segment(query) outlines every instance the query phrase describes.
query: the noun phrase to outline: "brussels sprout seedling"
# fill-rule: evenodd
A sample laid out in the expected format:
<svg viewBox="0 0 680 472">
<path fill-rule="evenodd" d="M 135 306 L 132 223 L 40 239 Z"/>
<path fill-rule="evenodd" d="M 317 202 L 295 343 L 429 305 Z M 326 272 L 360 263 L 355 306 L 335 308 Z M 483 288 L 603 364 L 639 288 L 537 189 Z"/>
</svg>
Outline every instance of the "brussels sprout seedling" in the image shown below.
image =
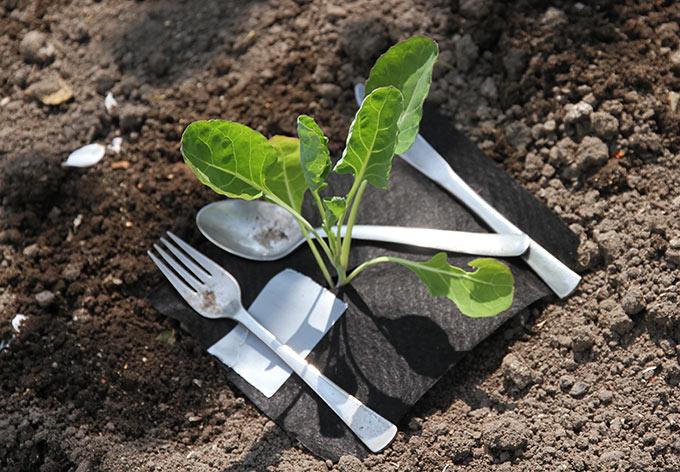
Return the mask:
<svg viewBox="0 0 680 472">
<path fill-rule="evenodd" d="M 264 198 L 284 208 L 295 217 L 329 286 L 341 286 L 350 282 L 364 269 L 375 264 L 387 262 L 396 263 L 415 272 L 433 296 L 446 296 L 454 302 L 463 314 L 472 317 L 493 316 L 510 307 L 514 293 L 514 279 L 508 267 L 499 261 L 485 258 L 469 262 L 475 271 L 470 272 L 447 264 L 446 253 L 439 253 L 427 262 L 416 262 L 397 257 L 383 256 L 366 261 L 349 272 L 348 264 L 353 227 L 367 184 L 387 190 L 393 155 L 407 151 L 416 139 L 422 115 L 424 101 L 429 92 L 433 67 L 438 57 L 438 46 L 431 40 L 420 35 L 395 45 L 377 60 L 366 84 L 366 95 L 350 126 L 345 149 L 340 160 L 332 166 L 326 138 L 313 118 L 302 114 L 297 121 L 298 138 L 275 136 L 268 140 L 261 134 L 242 124 L 222 120 L 200 121 L 189 124 L 182 137 L 181 149 L 185 161 L 200 181 L 218 193 L 231 198 L 251 199 Z M 352 174 L 355 179 L 346 196 L 321 196 L 331 170 L 340 174 Z M 308 190 L 320 214 L 327 240 L 323 240 L 301 213 L 302 201 Z M 343 237 L 339 228 L 346 223 L 347 229 Z M 335 273 L 335 283 L 329 266 Z"/>
</svg>

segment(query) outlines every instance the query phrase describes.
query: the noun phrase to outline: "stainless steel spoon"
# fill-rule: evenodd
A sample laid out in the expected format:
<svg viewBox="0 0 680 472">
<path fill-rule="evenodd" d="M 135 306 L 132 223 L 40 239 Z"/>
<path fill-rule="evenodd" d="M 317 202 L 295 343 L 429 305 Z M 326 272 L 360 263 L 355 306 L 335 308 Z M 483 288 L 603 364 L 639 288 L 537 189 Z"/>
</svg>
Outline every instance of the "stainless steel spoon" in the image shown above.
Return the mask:
<svg viewBox="0 0 680 472">
<path fill-rule="evenodd" d="M 197 226 L 204 236 L 214 244 L 228 252 L 251 260 L 262 261 L 277 260 L 289 254 L 306 240 L 293 216 L 284 209 L 274 204 L 260 200 L 249 201 L 233 199 L 214 202 L 202 208 L 198 213 L 196 218 Z M 530 239 L 525 235 L 519 235 L 484 233 L 476 233 L 430 229 L 388 226 L 354 225 L 351 237 L 358 239 L 401 244 L 435 249 L 450 252 L 489 256 L 518 256 L 526 252 Z M 325 236 L 325 232 L 320 228 L 316 230 L 320 235 Z"/>
</svg>

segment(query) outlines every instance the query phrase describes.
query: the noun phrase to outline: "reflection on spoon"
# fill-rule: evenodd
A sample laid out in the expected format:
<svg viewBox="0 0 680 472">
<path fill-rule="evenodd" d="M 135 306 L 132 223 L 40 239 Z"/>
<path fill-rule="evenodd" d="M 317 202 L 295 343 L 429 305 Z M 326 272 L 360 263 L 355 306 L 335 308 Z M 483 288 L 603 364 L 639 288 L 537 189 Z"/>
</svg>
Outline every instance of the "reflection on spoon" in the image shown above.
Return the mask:
<svg viewBox="0 0 680 472">
<path fill-rule="evenodd" d="M 233 254 L 256 261 L 270 261 L 279 259 L 289 254 L 303 243 L 305 239 L 294 217 L 284 209 L 274 204 L 259 200 L 251 201 L 232 199 L 215 202 L 204 207 L 197 214 L 196 221 L 199 229 L 205 237 L 219 247 Z M 354 225 L 351 238 L 408 245 L 452 252 L 485 256 L 519 256 L 527 250 L 530 239 L 525 235 L 517 235 L 486 233 L 475 233 L 432 229 L 389 226 Z M 320 228 L 316 230 L 322 237 L 326 233 Z"/>
</svg>

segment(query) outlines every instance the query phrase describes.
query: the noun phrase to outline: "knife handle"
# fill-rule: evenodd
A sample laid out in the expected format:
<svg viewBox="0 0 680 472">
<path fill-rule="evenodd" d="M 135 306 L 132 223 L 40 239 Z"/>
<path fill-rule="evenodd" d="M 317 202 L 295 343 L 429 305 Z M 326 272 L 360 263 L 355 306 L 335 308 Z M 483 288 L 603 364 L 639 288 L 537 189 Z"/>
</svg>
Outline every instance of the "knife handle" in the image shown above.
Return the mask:
<svg viewBox="0 0 680 472">
<path fill-rule="evenodd" d="M 414 144 L 402 157 L 407 162 L 447 190 L 490 226 L 495 231 L 501 233 L 525 234 L 487 202 L 454 172 L 446 160 L 419 134 Z M 582 278 L 531 238 L 528 250 L 521 257 L 559 298 L 564 298 L 573 292 Z"/>
</svg>

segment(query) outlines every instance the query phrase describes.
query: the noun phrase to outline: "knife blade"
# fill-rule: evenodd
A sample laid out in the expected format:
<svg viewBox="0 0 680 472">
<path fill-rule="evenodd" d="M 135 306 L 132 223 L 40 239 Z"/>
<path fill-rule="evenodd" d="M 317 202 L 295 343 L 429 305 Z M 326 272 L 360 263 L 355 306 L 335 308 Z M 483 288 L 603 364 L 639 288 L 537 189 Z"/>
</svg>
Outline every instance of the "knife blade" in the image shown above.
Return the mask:
<svg viewBox="0 0 680 472">
<path fill-rule="evenodd" d="M 401 156 L 406 162 L 438 184 L 457 198 L 495 231 L 499 233 L 525 234 L 487 202 L 456 174 L 444 158 L 419 134 L 410 149 Z M 528 249 L 521 257 L 558 297 L 563 298 L 571 294 L 580 283 L 581 277 L 531 238 Z M 364 84 L 356 84 L 355 89 L 355 98 L 360 105 L 365 92 Z"/>
</svg>

